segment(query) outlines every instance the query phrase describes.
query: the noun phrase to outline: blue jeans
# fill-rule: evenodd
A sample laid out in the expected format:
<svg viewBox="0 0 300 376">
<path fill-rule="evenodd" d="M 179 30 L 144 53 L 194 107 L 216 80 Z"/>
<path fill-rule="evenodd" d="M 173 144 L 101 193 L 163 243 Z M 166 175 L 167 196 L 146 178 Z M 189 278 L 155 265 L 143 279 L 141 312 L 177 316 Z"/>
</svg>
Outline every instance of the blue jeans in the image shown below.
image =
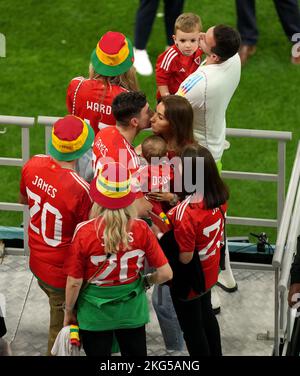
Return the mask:
<svg viewBox="0 0 300 376">
<path fill-rule="evenodd" d="M 76 170 L 79 175 L 80 176 L 85 180 L 89 182 L 93 179 L 94 175 L 92 164 L 92 149 L 90 148 L 84 155 L 77 160 L 76 166 Z"/>
<path fill-rule="evenodd" d="M 152 296 L 152 303 L 157 316 L 160 327 L 165 344 L 167 350 L 181 351 L 183 350 L 184 342 L 183 336 L 177 317 L 173 304 L 171 296 L 169 287 L 165 285 L 161 286 L 155 285 Z"/>
</svg>

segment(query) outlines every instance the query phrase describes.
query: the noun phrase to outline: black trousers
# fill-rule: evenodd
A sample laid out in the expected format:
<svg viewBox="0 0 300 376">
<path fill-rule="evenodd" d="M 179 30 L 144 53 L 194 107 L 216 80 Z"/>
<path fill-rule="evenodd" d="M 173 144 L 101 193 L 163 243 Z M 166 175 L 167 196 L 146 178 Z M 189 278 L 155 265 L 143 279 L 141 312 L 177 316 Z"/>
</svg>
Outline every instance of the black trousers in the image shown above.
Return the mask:
<svg viewBox="0 0 300 376">
<path fill-rule="evenodd" d="M 80 330 L 80 334 L 82 342 L 83 348 L 87 356 L 111 356 L 111 352 L 113 340 L 113 335 L 115 334 L 119 345 L 122 356 L 147 356 L 146 341 L 146 336 L 145 325 L 137 328 L 112 330 L 108 331 L 94 331 Z"/>
<path fill-rule="evenodd" d="M 137 11 L 136 16 L 134 44 L 136 48 L 141 50 L 145 49 L 152 29 L 153 24 L 159 4 L 159 0 L 140 0 L 140 5 Z M 165 24 L 167 39 L 167 44 L 172 46 L 173 42 L 172 36 L 174 32 L 174 24 L 177 17 L 182 13 L 184 2 L 184 0 L 164 0 L 164 14 Z"/>
<path fill-rule="evenodd" d="M 181 301 L 172 293 L 172 289 L 170 289 L 174 307 L 177 315 L 178 320 L 182 330 L 188 351 L 190 356 L 222 356 L 220 331 L 219 326 L 211 305 L 211 295 L 210 291 L 206 293 L 197 299 L 189 301 Z"/>
<path fill-rule="evenodd" d="M 0 316 L 0 338 L 4 336 L 5 335 L 7 331 L 5 323 L 4 317 Z M 1 313 L 1 308 L 0 311 Z"/>
<path fill-rule="evenodd" d="M 255 45 L 257 42 L 259 33 L 257 28 L 255 10 L 255 0 L 236 0 L 237 18 L 237 27 L 241 35 L 242 43 L 248 45 Z M 300 33 L 300 16 L 299 5 L 298 0 L 273 0 L 276 8 L 277 13 L 285 33 L 290 41 L 292 41 L 292 36 L 297 33 Z"/>
</svg>

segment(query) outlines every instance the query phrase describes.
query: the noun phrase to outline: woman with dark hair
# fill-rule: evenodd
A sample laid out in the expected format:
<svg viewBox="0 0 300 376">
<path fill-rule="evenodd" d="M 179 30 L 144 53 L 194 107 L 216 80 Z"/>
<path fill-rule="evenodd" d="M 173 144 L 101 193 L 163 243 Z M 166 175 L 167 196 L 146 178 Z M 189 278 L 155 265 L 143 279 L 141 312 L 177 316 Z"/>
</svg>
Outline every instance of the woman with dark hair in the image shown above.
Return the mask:
<svg viewBox="0 0 300 376">
<path fill-rule="evenodd" d="M 229 193 L 227 188 L 220 176 L 215 162 L 210 152 L 205 148 L 197 144 L 185 146 L 182 153 L 182 161 L 185 199 L 179 204 L 168 212 L 168 216 L 173 226 L 174 239 L 178 252 L 179 264 L 191 267 L 193 262 L 199 268 L 203 278 L 195 288 L 191 287 L 186 292 L 186 296 L 179 294 L 173 283 L 170 289 L 172 299 L 190 356 L 213 355 L 222 355 L 219 326 L 212 308 L 210 290 L 218 281 L 221 243 L 224 231 L 224 221 Z M 186 275 L 176 275 L 174 270 L 174 281 L 186 280 Z M 176 273 L 181 273 L 185 270 L 198 270 L 181 268 Z M 204 161 L 204 166 L 200 169 L 201 163 L 201 157 Z M 204 187 L 199 184 L 202 180 Z M 185 178 L 188 174 L 190 179 Z M 160 242 L 163 243 L 163 237 Z M 170 241 L 167 246 L 170 247 Z"/>
<path fill-rule="evenodd" d="M 197 170 L 197 161 L 199 162 L 202 157 L 204 163 L 203 168 L 203 178 L 204 186 L 203 199 L 206 209 L 212 209 L 223 204 L 228 200 L 229 196 L 228 188 L 222 180 L 215 161 L 210 151 L 206 148 L 196 143 L 185 146 L 182 152 L 181 158 L 183 166 L 183 177 L 184 179 L 185 168 L 185 164 L 188 164 L 190 158 L 191 169 L 190 174 L 193 184 L 183 184 L 183 193 L 185 196 L 191 194 L 198 194 L 197 189 L 198 187 L 194 185 L 197 181 L 197 174 L 200 174 Z M 188 189 L 192 186 L 192 190 Z"/>
<path fill-rule="evenodd" d="M 155 114 L 151 117 L 151 124 L 153 133 L 163 138 L 167 144 L 167 154 L 169 159 L 176 159 L 173 157 L 178 157 L 179 163 L 174 163 L 174 180 L 170 183 L 170 192 L 150 192 L 146 195 L 152 200 L 156 200 L 161 203 L 165 212 L 178 203 L 179 199 L 179 193 L 176 186 L 176 181 L 181 179 L 179 170 L 180 158 L 183 148 L 187 145 L 194 143 L 193 126 L 193 111 L 191 105 L 185 98 L 175 95 L 170 95 L 162 98 L 160 103 L 157 106 Z M 172 302 L 170 294 L 169 287 L 165 286 L 155 286 L 152 298 L 152 302 L 155 309 L 167 350 L 174 351 L 182 351 L 184 343 L 183 337 Z M 153 229 L 155 232 L 155 225 Z"/>
<path fill-rule="evenodd" d="M 167 154 L 169 159 L 180 156 L 184 147 L 189 144 L 193 144 L 195 142 L 193 132 L 193 111 L 191 105 L 185 98 L 175 95 L 171 95 L 162 97 L 161 101 L 157 106 L 156 111 L 151 120 L 151 125 L 153 133 L 162 137 L 167 142 Z M 153 192 L 148 194 L 152 200 L 165 201 L 172 206 L 176 205 L 178 201 L 178 197 L 176 193 L 166 192 Z M 175 173 L 175 177 L 179 175 Z"/>
<path fill-rule="evenodd" d="M 151 125 L 154 134 L 159 135 L 167 142 L 168 153 L 170 159 L 174 156 L 180 156 L 184 145 L 195 143 L 193 132 L 193 111 L 189 102 L 183 97 L 175 95 L 169 95 L 162 98 L 156 109 L 155 113 L 151 119 Z"/>
</svg>

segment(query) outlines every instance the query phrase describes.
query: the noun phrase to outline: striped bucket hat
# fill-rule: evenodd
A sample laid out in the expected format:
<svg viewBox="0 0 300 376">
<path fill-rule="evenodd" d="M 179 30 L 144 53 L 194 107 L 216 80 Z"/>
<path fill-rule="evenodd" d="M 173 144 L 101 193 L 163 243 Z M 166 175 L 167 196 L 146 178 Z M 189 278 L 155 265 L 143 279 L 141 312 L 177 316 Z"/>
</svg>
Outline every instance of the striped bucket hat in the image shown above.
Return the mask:
<svg viewBox="0 0 300 376">
<path fill-rule="evenodd" d="M 92 145 L 94 138 L 94 131 L 87 123 L 77 116 L 72 115 L 68 115 L 63 118 L 55 122 L 52 129 L 52 136 L 48 145 L 50 155 L 60 161 L 71 161 L 80 158 Z"/>
<path fill-rule="evenodd" d="M 116 76 L 126 72 L 133 64 L 134 58 L 133 49 L 131 41 L 122 34 L 123 33 L 109 31 L 105 34 L 101 38 L 91 56 L 91 62 L 96 73 L 105 76 Z"/>
<path fill-rule="evenodd" d="M 90 194 L 93 201 L 105 208 L 114 210 L 124 208 L 128 206 L 134 202 L 136 196 L 131 187 L 131 172 L 121 164 L 116 162 L 104 164 L 99 172 L 98 176 L 93 179 L 90 186 Z"/>
</svg>

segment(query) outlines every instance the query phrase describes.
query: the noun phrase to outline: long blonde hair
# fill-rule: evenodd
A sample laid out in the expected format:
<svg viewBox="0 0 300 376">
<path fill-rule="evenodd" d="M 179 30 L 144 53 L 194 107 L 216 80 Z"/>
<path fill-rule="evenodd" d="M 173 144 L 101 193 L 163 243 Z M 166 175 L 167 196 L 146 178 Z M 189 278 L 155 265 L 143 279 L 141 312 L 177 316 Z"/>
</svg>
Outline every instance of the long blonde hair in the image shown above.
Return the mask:
<svg viewBox="0 0 300 376">
<path fill-rule="evenodd" d="M 108 209 L 100 206 L 96 203 L 94 203 L 91 210 L 90 215 L 90 219 L 96 218 L 95 225 L 95 229 L 97 236 L 101 243 L 104 242 L 104 249 L 105 253 L 116 253 L 121 250 L 130 249 L 130 245 L 129 244 L 130 240 L 129 233 L 131 224 L 131 220 L 136 217 L 136 213 L 135 208 L 133 204 L 125 208 L 113 210 Z M 100 229 L 104 223 L 104 230 L 102 235 Z"/>
<path fill-rule="evenodd" d="M 112 84 L 120 86 L 128 90 L 129 91 L 138 91 L 139 87 L 137 79 L 136 72 L 135 68 L 133 66 L 126 72 L 120 75 L 114 76 L 113 77 L 100 75 L 101 74 L 96 73 L 91 63 L 89 66 L 89 78 L 92 79 L 97 79 L 101 80 L 108 86 L 112 85 Z"/>
</svg>

